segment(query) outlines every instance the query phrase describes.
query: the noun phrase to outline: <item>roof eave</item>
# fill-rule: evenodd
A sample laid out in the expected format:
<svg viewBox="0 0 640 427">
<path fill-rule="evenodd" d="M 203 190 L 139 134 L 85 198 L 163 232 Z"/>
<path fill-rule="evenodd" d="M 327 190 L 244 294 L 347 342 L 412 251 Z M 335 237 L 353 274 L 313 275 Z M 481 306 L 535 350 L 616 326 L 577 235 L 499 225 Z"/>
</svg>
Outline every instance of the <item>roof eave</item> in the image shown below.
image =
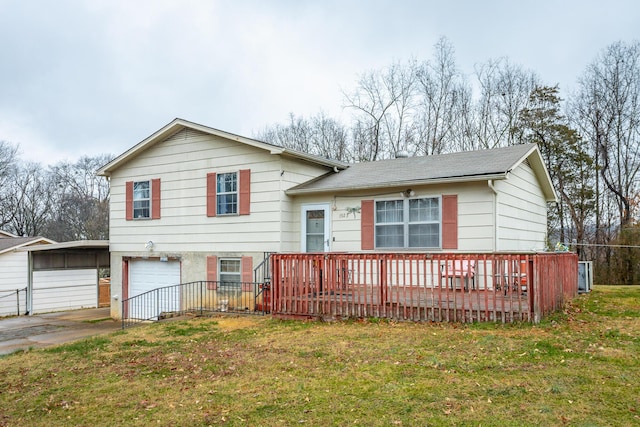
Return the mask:
<svg viewBox="0 0 640 427">
<path fill-rule="evenodd" d="M 5 249 L 0 252 L 0 254 L 13 251 L 24 251 L 25 247 L 29 247 L 29 245 L 33 245 L 35 243 L 42 242 L 41 246 L 48 246 L 57 242 L 47 238 L 40 237 L 38 238 L 33 238 L 33 240 L 28 240 L 16 245 Z"/>
<path fill-rule="evenodd" d="M 487 174 L 472 176 L 468 176 L 415 180 L 396 181 L 392 182 L 359 186 L 355 187 L 351 186 L 347 187 L 338 187 L 319 189 L 297 189 L 293 188 L 285 191 L 286 194 L 294 196 L 296 195 L 315 194 L 331 192 L 340 192 L 391 188 L 422 185 L 433 185 L 454 183 L 473 182 L 492 180 L 501 180 L 507 178 L 508 172 L 503 173 Z"/>
<path fill-rule="evenodd" d="M 80 240 L 78 241 L 73 241 L 34 246 L 20 248 L 20 251 L 32 252 L 37 251 L 44 251 L 60 249 L 87 248 L 95 248 L 100 249 L 104 248 L 109 249 L 109 240 Z"/>
<path fill-rule="evenodd" d="M 542 158 L 541 152 L 535 143 L 530 150 L 513 166 L 516 167 L 526 159 L 528 159 L 531 167 L 539 178 L 540 183 L 546 202 L 558 202 L 558 197 L 547 169 Z"/>
<path fill-rule="evenodd" d="M 305 153 L 294 151 L 287 149 L 283 149 L 282 154 L 286 155 L 313 163 L 318 164 L 322 166 L 326 166 L 339 169 L 340 170 L 344 170 L 348 168 L 350 164 L 336 160 L 329 159 L 323 158 Z"/>
</svg>

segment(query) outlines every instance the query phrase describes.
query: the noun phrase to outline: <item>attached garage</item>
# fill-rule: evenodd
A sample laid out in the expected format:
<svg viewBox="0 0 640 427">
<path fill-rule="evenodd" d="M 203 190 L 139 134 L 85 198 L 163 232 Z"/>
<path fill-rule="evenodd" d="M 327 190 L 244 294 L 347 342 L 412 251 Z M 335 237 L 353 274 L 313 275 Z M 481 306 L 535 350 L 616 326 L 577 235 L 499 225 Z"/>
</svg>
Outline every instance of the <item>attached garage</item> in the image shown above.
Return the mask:
<svg viewBox="0 0 640 427">
<path fill-rule="evenodd" d="M 32 314 L 99 307 L 99 277 L 108 274 L 110 266 L 109 249 L 109 241 L 75 241 L 28 247 L 23 249 L 28 253 L 28 261 L 29 267 L 27 293 L 27 311 Z"/>
<path fill-rule="evenodd" d="M 181 282 L 181 266 L 180 261 L 163 259 L 132 259 L 128 261 L 129 282 L 128 297 L 128 318 L 147 320 L 156 320 L 162 312 L 171 312 L 180 310 L 180 291 L 178 286 Z"/>
</svg>

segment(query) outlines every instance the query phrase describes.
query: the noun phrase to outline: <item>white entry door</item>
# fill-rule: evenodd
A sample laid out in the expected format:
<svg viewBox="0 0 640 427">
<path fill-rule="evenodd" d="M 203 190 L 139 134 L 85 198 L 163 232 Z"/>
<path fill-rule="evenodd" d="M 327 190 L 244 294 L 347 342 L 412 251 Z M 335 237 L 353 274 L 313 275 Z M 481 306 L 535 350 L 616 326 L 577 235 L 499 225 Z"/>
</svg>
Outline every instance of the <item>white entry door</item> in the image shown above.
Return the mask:
<svg viewBox="0 0 640 427">
<path fill-rule="evenodd" d="M 301 223 L 301 252 L 326 252 L 330 251 L 330 208 L 329 204 L 311 204 L 302 206 Z"/>
</svg>

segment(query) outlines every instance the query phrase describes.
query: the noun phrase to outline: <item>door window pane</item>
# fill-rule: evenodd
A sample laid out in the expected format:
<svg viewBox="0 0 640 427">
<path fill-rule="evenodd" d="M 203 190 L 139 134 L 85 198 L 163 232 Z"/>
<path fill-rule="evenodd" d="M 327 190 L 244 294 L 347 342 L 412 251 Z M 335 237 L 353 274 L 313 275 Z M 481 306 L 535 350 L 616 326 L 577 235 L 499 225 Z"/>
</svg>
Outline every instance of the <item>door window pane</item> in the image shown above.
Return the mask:
<svg viewBox="0 0 640 427">
<path fill-rule="evenodd" d="M 324 251 L 324 245 L 325 237 L 324 233 L 325 229 L 325 213 L 323 209 L 318 210 L 310 210 L 306 211 L 306 248 L 307 252 L 320 252 Z"/>
</svg>

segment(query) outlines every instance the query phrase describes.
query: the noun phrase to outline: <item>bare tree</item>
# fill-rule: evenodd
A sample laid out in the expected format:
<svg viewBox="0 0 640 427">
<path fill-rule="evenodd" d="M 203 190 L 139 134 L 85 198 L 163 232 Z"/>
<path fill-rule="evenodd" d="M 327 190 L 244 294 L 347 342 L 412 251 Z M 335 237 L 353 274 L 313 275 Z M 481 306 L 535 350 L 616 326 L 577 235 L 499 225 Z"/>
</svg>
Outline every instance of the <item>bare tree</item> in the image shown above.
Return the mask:
<svg viewBox="0 0 640 427">
<path fill-rule="evenodd" d="M 480 90 L 480 97 L 477 105 L 475 119 L 476 136 L 478 144 L 477 148 L 492 148 L 517 144 L 521 135 L 517 134 L 517 121 L 519 112 L 527 106 L 531 92 L 540 85 L 537 76 L 531 71 L 526 71 L 521 68 L 510 63 L 507 58 L 501 58 L 497 60 L 490 60 L 475 69 Z"/>
<path fill-rule="evenodd" d="M 352 156 L 348 130 L 340 123 L 334 119 L 329 117 L 322 113 L 311 118 L 312 136 L 312 153 L 328 158 L 339 160 L 347 162 L 352 160 Z"/>
<path fill-rule="evenodd" d="M 370 150 L 357 150 L 360 156 L 366 154 L 367 158 L 361 158 L 357 160 L 373 161 L 381 158 L 390 157 L 399 150 L 407 150 L 407 135 L 410 131 L 412 108 L 415 84 L 413 65 L 405 66 L 397 61 L 385 69 L 370 71 L 362 74 L 358 81 L 357 88 L 350 94 L 343 92 L 345 100 L 345 107 L 355 111 L 354 126 L 358 135 L 368 135 Z"/>
<path fill-rule="evenodd" d="M 289 115 L 289 121 L 286 125 L 278 124 L 266 127 L 262 132 L 258 133 L 255 137 L 260 140 L 276 145 L 304 152 L 311 153 L 311 125 L 307 120 L 300 116 L 295 116 L 292 112 Z"/>
<path fill-rule="evenodd" d="M 601 244 L 608 244 L 614 235 L 623 238 L 633 226 L 633 201 L 638 195 L 638 174 L 640 170 L 640 42 L 628 44 L 617 42 L 602 51 L 588 67 L 579 82 L 579 89 L 571 103 L 572 118 L 585 136 L 591 143 L 598 172 L 596 187 L 598 204 L 596 211 L 596 243 Z M 630 250 L 617 251 L 617 256 L 626 259 L 624 267 L 620 269 L 624 274 L 623 283 L 633 283 L 636 267 Z M 609 269 L 612 265 L 612 250 L 608 249 L 604 255 L 600 254 Z M 611 212 L 608 208 L 612 201 L 615 206 L 615 212 Z M 607 276 L 611 277 L 615 272 L 609 270 Z"/>
<path fill-rule="evenodd" d="M 15 177 L 18 147 L 11 144 L 5 141 L 0 141 L 0 228 L 5 227 L 12 219 L 14 215 L 14 211 L 7 199 L 11 191 L 10 186 L 11 180 Z"/>
<path fill-rule="evenodd" d="M 468 128 L 470 116 L 469 104 L 471 100 L 471 90 L 456 66 L 453 47 L 449 41 L 443 37 L 436 43 L 433 61 L 426 61 L 416 67 L 417 95 L 417 117 L 416 124 L 418 131 L 416 153 L 424 155 L 436 154 L 448 151 L 455 151 L 466 148 L 465 141 L 469 138 Z"/>
<path fill-rule="evenodd" d="M 334 119 L 327 117 L 323 112 L 308 119 L 290 114 L 288 125 L 277 124 L 266 128 L 255 136 L 255 138 L 272 144 L 312 154 L 343 161 L 350 161 L 352 157 L 348 130 L 340 123 Z"/>
<path fill-rule="evenodd" d="M 8 224 L 10 231 L 19 236 L 36 236 L 41 234 L 51 214 L 51 203 L 52 197 L 47 175 L 38 163 L 24 163 L 15 168 L 13 173 L 9 180 L 7 202 L 13 212 L 12 217 Z"/>
<path fill-rule="evenodd" d="M 47 237 L 60 241 L 91 239 L 108 239 L 108 217 L 109 187 L 108 182 L 105 178 L 96 175 L 97 169 L 113 158 L 109 155 L 100 155 L 93 157 L 84 156 L 74 163 L 62 162 L 50 168 L 50 179 L 52 191 L 52 203 L 54 207 L 49 220 L 44 228 Z"/>
</svg>

